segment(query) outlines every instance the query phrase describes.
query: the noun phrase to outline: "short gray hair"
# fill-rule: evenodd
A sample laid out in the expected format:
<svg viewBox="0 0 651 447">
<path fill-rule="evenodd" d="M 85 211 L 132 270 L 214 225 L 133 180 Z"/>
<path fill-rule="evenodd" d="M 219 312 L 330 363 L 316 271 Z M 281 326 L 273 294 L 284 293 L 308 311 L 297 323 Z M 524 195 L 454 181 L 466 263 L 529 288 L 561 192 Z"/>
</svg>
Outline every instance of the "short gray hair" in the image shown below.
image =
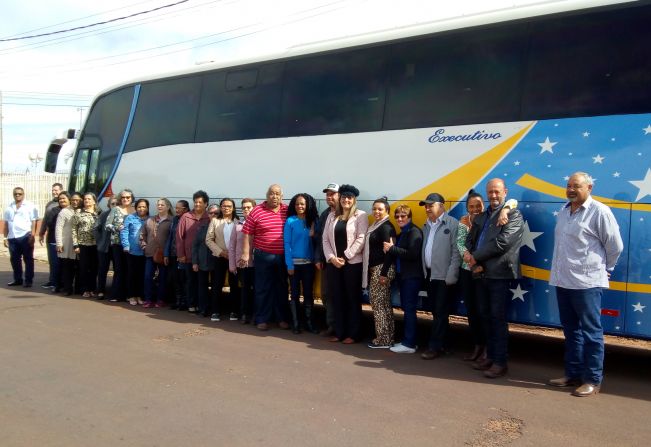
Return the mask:
<svg viewBox="0 0 651 447">
<path fill-rule="evenodd" d="M 593 179 L 588 173 L 579 171 L 574 173 L 569 177 L 571 177 L 579 175 L 583 177 L 585 181 L 585 182 L 588 186 L 592 186 L 594 181 L 593 180 Z"/>
</svg>

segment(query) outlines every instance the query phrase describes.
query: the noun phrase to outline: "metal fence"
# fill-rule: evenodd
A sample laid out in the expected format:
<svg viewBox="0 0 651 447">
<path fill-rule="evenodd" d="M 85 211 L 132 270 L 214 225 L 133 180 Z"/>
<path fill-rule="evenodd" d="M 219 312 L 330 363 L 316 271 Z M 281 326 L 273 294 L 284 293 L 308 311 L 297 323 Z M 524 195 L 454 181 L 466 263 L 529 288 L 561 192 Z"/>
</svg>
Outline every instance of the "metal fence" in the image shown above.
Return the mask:
<svg viewBox="0 0 651 447">
<path fill-rule="evenodd" d="M 16 187 L 22 187 L 25 191 L 25 199 L 35 204 L 39 212 L 39 218 L 43 217 L 46 204 L 52 199 L 51 188 L 52 184 L 57 182 L 63 184 L 66 190 L 68 183 L 69 174 L 56 174 L 42 173 L 38 174 L 22 173 L 2 173 L 0 176 L 0 209 L 2 213 L 0 216 L 4 216 L 4 210 L 13 200 L 13 189 Z"/>
</svg>

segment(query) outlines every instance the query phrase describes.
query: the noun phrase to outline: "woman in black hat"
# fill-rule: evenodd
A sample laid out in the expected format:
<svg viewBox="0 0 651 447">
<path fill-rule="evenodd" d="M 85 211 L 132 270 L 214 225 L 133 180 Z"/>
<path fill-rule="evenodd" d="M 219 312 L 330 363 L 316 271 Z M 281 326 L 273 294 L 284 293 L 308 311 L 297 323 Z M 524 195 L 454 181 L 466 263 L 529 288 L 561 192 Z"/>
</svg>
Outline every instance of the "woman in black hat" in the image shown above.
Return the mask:
<svg viewBox="0 0 651 447">
<path fill-rule="evenodd" d="M 359 330 L 361 317 L 362 271 L 363 252 L 366 232 L 368 228 L 368 221 L 366 213 L 356 208 L 356 199 L 359 195 L 359 190 L 351 185 L 343 185 L 339 188 L 340 198 L 336 211 L 328 216 L 323 233 L 323 242 L 324 258 L 327 263 L 326 273 L 333 304 L 335 319 L 335 335 L 329 341 L 351 344 L 359 340 Z"/>
</svg>

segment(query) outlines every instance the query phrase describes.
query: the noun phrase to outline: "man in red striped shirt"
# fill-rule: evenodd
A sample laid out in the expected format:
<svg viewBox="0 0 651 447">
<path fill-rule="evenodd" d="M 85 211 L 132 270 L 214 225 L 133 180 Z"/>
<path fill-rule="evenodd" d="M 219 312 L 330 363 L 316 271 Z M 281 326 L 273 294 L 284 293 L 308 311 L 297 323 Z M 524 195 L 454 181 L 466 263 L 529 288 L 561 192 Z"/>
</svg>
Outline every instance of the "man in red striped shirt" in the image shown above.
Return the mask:
<svg viewBox="0 0 651 447">
<path fill-rule="evenodd" d="M 259 330 L 268 330 L 270 321 L 277 321 L 281 329 L 287 329 L 288 300 L 287 274 L 284 259 L 283 229 L 287 214 L 288 206 L 282 203 L 282 189 L 280 185 L 274 184 L 269 187 L 266 196 L 266 201 L 255 207 L 248 216 L 242 229 L 244 235 L 242 254 L 238 264 L 242 267 L 248 265 L 250 239 L 253 239 L 255 273 L 255 322 Z"/>
</svg>

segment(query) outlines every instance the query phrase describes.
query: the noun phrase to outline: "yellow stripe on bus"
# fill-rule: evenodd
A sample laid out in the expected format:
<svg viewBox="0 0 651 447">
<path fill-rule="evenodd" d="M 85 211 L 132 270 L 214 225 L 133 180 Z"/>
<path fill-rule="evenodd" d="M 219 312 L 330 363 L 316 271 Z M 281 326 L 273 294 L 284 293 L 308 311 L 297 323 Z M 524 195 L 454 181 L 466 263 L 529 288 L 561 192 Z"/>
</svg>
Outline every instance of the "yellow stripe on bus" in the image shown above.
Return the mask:
<svg viewBox="0 0 651 447">
<path fill-rule="evenodd" d="M 566 201 L 565 187 L 558 186 L 540 179 L 529 174 L 525 174 L 516 181 L 516 185 L 532 190 L 543 193 L 547 195 L 560 198 Z M 613 208 L 630 209 L 629 210 L 651 212 L 651 204 L 640 204 L 627 202 L 609 198 L 592 195 L 593 198 Z"/>
<path fill-rule="evenodd" d="M 626 282 L 610 281 L 609 285 L 611 290 L 624 291 L 642 293 L 647 293 L 651 294 L 651 284 L 627 283 Z M 525 277 L 538 280 L 549 281 L 550 277 L 550 271 L 548 270 L 526 265 L 521 265 L 521 273 L 523 277 Z"/>
</svg>

